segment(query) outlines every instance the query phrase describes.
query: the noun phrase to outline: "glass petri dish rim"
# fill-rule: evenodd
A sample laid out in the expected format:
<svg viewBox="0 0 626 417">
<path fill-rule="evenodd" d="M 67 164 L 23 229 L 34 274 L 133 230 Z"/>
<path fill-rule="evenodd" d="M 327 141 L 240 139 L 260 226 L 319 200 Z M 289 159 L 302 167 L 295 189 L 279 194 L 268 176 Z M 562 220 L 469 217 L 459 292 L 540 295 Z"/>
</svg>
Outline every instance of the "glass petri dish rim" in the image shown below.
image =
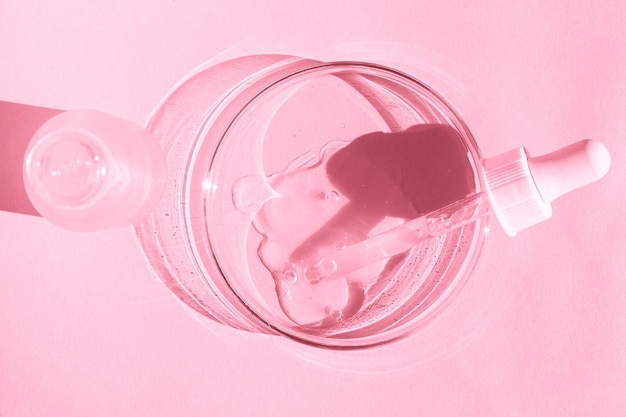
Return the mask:
<svg viewBox="0 0 626 417">
<path fill-rule="evenodd" d="M 472 241 L 463 262 L 461 273 L 452 280 L 442 295 L 422 313 L 408 322 L 390 331 L 366 338 L 373 340 L 331 338 L 314 335 L 310 333 L 294 331 L 298 326 L 286 328 L 275 324 L 254 308 L 238 290 L 223 267 L 218 255 L 219 249 L 214 247 L 206 218 L 204 220 L 205 238 L 210 249 L 209 253 L 225 282 L 247 311 L 274 331 L 303 343 L 326 348 L 348 349 L 370 347 L 395 341 L 417 332 L 434 318 L 455 298 L 469 278 L 478 260 L 486 234 L 488 222 L 488 215 L 475 223 L 464 228 L 473 228 Z M 359 61 L 336 61 L 332 62 L 317 62 L 307 67 L 293 72 L 270 83 L 257 93 L 243 106 L 236 113 L 218 141 L 217 150 L 213 153 L 209 167 L 204 171 L 207 176 L 212 172 L 222 144 L 233 127 L 255 103 L 261 101 L 266 94 L 276 88 L 281 87 L 287 82 L 297 81 L 298 78 L 316 73 L 320 73 L 351 69 L 359 71 L 367 70 L 389 75 L 404 81 L 404 86 L 426 94 L 430 100 L 429 104 L 442 113 L 448 123 L 455 128 L 465 143 L 470 155 L 475 177 L 476 192 L 480 192 L 484 187 L 483 180 L 478 165 L 482 159 L 480 152 L 471 133 L 457 112 L 444 98 L 423 82 L 401 71 L 374 63 Z M 204 213 L 207 213 L 207 205 L 210 198 L 208 190 L 202 199 Z M 201 137 L 200 142 L 207 138 Z"/>
</svg>

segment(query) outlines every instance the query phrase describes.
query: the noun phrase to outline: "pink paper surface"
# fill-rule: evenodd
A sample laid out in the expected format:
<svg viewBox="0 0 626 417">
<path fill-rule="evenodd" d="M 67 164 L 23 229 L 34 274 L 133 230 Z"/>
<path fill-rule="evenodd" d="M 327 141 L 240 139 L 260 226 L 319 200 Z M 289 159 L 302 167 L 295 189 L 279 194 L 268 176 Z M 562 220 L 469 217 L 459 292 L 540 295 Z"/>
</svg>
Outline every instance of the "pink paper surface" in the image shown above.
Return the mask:
<svg viewBox="0 0 626 417">
<path fill-rule="evenodd" d="M 364 59 L 395 63 L 429 82 L 460 110 L 486 157 L 523 144 L 536 155 L 587 137 L 604 142 L 612 153 L 612 168 L 604 180 L 555 201 L 553 219 L 508 239 L 494 221 L 479 265 L 458 298 L 429 329 L 415 337 L 387 347 L 357 352 L 327 351 L 302 346 L 283 338 L 245 333 L 202 319 L 183 306 L 158 280 L 143 257 L 130 228 L 87 234 L 65 232 L 36 217 L 0 211 L 0 416 L 224 416 L 421 415 L 568 416 L 577 415 L 624 416 L 626 409 L 626 224 L 623 220 L 626 146 L 626 4 L 616 1 L 543 2 L 455 2 L 393 1 L 387 2 L 289 1 L 121 1 L 94 2 L 22 0 L 3 3 L 0 13 L 0 100 L 64 109 L 95 108 L 141 123 L 168 90 L 193 67 L 215 57 L 267 52 L 296 54 L 318 59 Z"/>
</svg>

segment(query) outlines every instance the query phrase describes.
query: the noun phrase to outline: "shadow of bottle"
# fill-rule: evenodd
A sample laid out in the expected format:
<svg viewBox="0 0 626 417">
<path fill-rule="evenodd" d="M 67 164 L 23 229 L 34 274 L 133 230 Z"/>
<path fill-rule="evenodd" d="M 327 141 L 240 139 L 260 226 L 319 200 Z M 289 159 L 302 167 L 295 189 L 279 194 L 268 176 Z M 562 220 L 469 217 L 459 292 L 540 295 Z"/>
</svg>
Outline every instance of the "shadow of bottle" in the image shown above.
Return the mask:
<svg viewBox="0 0 626 417">
<path fill-rule="evenodd" d="M 33 135 L 42 124 L 62 111 L 53 109 L 0 101 L 0 142 L 2 146 L 2 152 L 0 152 L 0 211 L 4 211 L 35 216 L 40 216 L 32 204 L 25 190 L 22 173 L 26 149 Z"/>
</svg>

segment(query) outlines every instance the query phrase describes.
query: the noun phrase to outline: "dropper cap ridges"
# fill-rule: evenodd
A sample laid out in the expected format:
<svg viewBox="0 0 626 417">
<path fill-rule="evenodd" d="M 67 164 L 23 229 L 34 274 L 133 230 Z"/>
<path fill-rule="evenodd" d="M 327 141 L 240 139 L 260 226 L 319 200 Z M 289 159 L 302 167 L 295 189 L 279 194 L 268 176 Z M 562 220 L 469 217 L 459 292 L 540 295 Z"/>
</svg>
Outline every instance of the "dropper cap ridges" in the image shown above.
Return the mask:
<svg viewBox="0 0 626 417">
<path fill-rule="evenodd" d="M 525 148 L 521 147 L 487 159 L 483 163 L 483 170 L 492 209 L 507 235 L 513 236 L 520 231 L 550 218 L 552 214 L 551 202 L 566 193 L 598 180 L 605 176 L 610 166 L 610 156 L 608 150 L 599 142 L 591 140 L 583 140 L 543 156 L 530 157 Z"/>
</svg>

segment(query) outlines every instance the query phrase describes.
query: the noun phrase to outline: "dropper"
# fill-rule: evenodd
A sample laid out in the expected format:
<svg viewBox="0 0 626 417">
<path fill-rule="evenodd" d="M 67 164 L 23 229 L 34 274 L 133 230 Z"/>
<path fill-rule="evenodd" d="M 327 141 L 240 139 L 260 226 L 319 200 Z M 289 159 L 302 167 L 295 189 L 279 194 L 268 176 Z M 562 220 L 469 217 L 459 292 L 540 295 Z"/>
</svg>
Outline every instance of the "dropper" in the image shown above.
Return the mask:
<svg viewBox="0 0 626 417">
<path fill-rule="evenodd" d="M 517 148 L 483 161 L 482 172 L 487 189 L 483 192 L 476 193 L 427 214 L 420 216 L 392 229 L 344 248 L 324 257 L 316 264 L 305 268 L 304 273 L 310 282 L 333 276 L 342 276 L 376 262 L 407 251 L 425 240 L 442 235 L 476 221 L 485 216 L 489 211 L 493 212 L 506 233 L 512 237 L 520 231 L 550 218 L 552 214 L 551 202 L 569 192 L 596 181 L 605 176 L 610 166 L 610 154 L 605 146 L 595 140 L 582 140 L 548 154 L 532 158 L 524 147 Z"/>
</svg>

